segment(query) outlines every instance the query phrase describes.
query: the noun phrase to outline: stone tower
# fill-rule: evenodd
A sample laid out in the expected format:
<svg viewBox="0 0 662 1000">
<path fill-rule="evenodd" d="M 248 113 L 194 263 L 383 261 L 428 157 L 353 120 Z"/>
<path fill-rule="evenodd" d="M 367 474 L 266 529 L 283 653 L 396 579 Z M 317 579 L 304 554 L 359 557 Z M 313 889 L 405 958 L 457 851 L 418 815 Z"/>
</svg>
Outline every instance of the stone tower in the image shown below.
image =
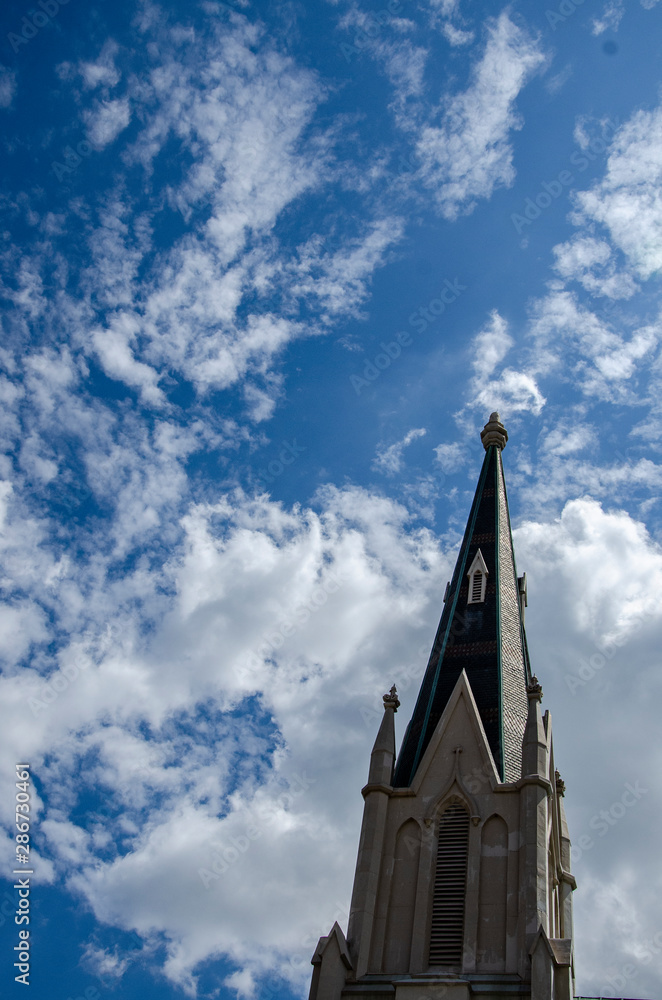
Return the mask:
<svg viewBox="0 0 662 1000">
<path fill-rule="evenodd" d="M 347 936 L 336 923 L 314 952 L 310 1000 L 467 1000 L 472 996 L 545 1000 L 570 1000 L 573 996 L 572 897 L 575 881 L 570 869 L 570 844 L 563 804 L 564 785 L 554 764 L 551 717 L 541 713 L 542 688 L 531 673 L 524 627 L 526 578 L 517 576 L 501 454 L 509 435 L 494 412 L 481 434 L 486 453 L 452 581 L 447 585 L 442 615 L 414 711 L 396 762 L 394 716 L 399 704 L 395 687 L 384 698 L 384 715 L 371 755 L 368 782 L 362 791 L 365 802 Z"/>
</svg>

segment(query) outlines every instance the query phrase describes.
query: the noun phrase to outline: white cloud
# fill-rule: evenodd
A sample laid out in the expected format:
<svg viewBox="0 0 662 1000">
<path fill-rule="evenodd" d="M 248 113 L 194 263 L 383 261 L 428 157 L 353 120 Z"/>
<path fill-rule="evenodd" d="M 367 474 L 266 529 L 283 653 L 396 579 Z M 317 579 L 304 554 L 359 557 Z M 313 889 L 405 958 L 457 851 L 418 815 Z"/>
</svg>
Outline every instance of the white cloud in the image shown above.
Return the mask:
<svg viewBox="0 0 662 1000">
<path fill-rule="evenodd" d="M 16 89 L 16 82 L 14 72 L 5 67 L 0 65 L 0 108 L 7 108 L 11 106 Z"/>
<path fill-rule="evenodd" d="M 662 552 L 650 538 L 643 524 L 634 520 L 623 511 L 605 511 L 595 500 L 585 498 L 571 501 L 565 505 L 561 517 L 552 524 L 525 523 L 515 533 L 520 564 L 523 557 L 537 567 L 532 571 L 535 584 L 540 580 L 544 594 L 548 595 L 549 581 L 544 579 L 546 565 L 564 578 L 566 585 L 558 590 L 554 603 L 562 601 L 565 607 L 564 616 L 570 615 L 575 631 L 580 630 L 595 640 L 606 642 L 632 635 L 640 629 L 643 618 L 650 621 L 661 616 L 662 612 L 651 604 L 650 599 L 662 582 Z"/>
<path fill-rule="evenodd" d="M 51 482 L 58 475 L 58 466 L 57 462 L 45 454 L 45 444 L 39 436 L 33 433 L 25 436 L 22 442 L 19 461 L 21 466 L 31 479 L 47 483 Z"/>
<path fill-rule="evenodd" d="M 556 456 L 563 456 L 595 448 L 598 440 L 596 428 L 586 423 L 582 423 L 577 419 L 571 421 L 555 421 L 552 426 L 545 426 L 540 433 L 541 450 L 545 453 Z"/>
<path fill-rule="evenodd" d="M 478 378 L 483 379 L 489 377 L 515 343 L 507 330 L 507 323 L 495 309 L 491 314 L 489 324 L 474 337 L 472 345 L 474 355 L 472 365 Z"/>
<path fill-rule="evenodd" d="M 579 115 L 576 119 L 573 131 L 573 138 L 582 151 L 590 150 L 592 159 L 606 150 L 610 136 L 618 127 L 619 119 L 613 122 L 611 118 L 597 119 L 590 115 Z"/>
<path fill-rule="evenodd" d="M 510 132 L 521 127 L 521 120 L 514 109 L 514 103 L 520 91 L 534 72 L 543 64 L 544 58 L 538 43 L 510 20 L 505 11 L 489 27 L 489 35 L 482 60 L 474 66 L 470 85 L 465 92 L 449 99 L 440 127 L 428 126 L 422 130 L 417 149 L 422 162 L 421 175 L 426 185 L 433 189 L 440 213 L 450 219 L 472 211 L 478 198 L 489 198 L 496 186 L 511 186 L 516 174 L 512 162 L 513 150 L 507 139 Z"/>
<path fill-rule="evenodd" d="M 113 320 L 113 326 L 108 330 L 98 329 L 92 331 L 92 343 L 104 370 L 110 377 L 119 379 L 129 385 L 139 388 L 144 402 L 161 407 L 166 400 L 158 384 L 158 374 L 154 369 L 135 358 L 130 342 L 138 331 L 137 324 L 130 315 L 118 314 Z"/>
<path fill-rule="evenodd" d="M 608 380 L 615 380 L 630 379 L 636 370 L 636 362 L 649 355 L 657 345 L 661 332 L 659 328 L 651 326 L 636 331 L 629 342 L 625 343 L 619 348 L 596 358 L 596 366 L 601 376 Z"/>
<path fill-rule="evenodd" d="M 411 429 L 403 439 L 389 446 L 381 446 L 378 448 L 377 455 L 372 464 L 372 468 L 388 475 L 392 475 L 401 471 L 403 464 L 403 451 L 407 447 L 415 440 L 424 436 L 427 432 L 425 428 Z"/>
<path fill-rule="evenodd" d="M 451 46 L 455 47 L 467 45 L 473 42 L 474 38 L 474 32 L 460 28 L 447 21 L 442 23 L 441 29 L 444 36 Z"/>
<path fill-rule="evenodd" d="M 375 17 L 374 13 L 352 4 L 339 21 L 339 29 L 352 32 L 352 43 L 344 43 L 347 61 L 351 63 L 358 54 L 369 54 L 384 70 L 394 90 L 392 106 L 402 124 L 406 126 L 406 118 L 402 116 L 408 98 L 420 96 L 423 88 L 423 77 L 428 53 L 426 48 L 414 45 L 405 35 L 416 27 L 414 22 L 406 18 L 388 15 L 381 19 Z M 379 14 L 387 15 L 385 10 Z"/>
<path fill-rule="evenodd" d="M 642 279 L 648 279 L 662 267 L 662 198 L 660 194 L 660 184 L 662 177 L 662 107 L 651 111 L 638 111 L 616 133 L 611 143 L 605 176 L 588 190 L 576 194 L 577 208 L 572 220 L 579 224 L 594 221 L 607 227 L 613 243 L 623 251 L 631 266 Z"/>
<path fill-rule="evenodd" d="M 591 442 L 590 431 L 572 429 L 567 430 L 567 437 L 550 432 L 551 448 L 547 448 L 542 435 L 540 468 L 524 463 L 523 476 L 518 482 L 518 492 L 530 510 L 542 516 L 559 509 L 567 497 L 588 494 L 605 502 L 626 504 L 640 510 L 643 517 L 648 513 L 647 502 L 637 502 L 638 497 L 649 498 L 651 493 L 657 493 L 662 485 L 662 466 L 648 459 L 631 454 L 627 443 L 616 449 L 613 460 L 608 465 L 600 462 L 597 441 Z M 567 440 L 570 446 L 569 450 L 563 450 Z"/>
<path fill-rule="evenodd" d="M 151 218 L 136 216 L 120 196 L 107 200 L 101 223 L 89 237 L 95 260 L 87 275 L 91 295 L 103 297 L 110 308 L 125 307 L 107 319 L 107 329 L 95 322 L 90 340 L 106 374 L 140 390 L 144 400 L 162 406 L 170 373 L 178 372 L 201 393 L 249 381 L 245 394 L 255 421 L 270 417 L 278 391 L 277 359 L 291 340 L 319 333 L 342 315 L 360 316 L 373 273 L 386 261 L 389 248 L 403 236 L 404 219 L 389 217 L 340 225 L 341 232 L 314 233 L 299 248 L 285 250 L 272 233 L 279 215 L 331 176 L 333 134 L 302 138 L 326 92 L 315 76 L 265 45 L 253 51 L 262 30 L 246 22 L 208 42 L 198 75 L 192 74 L 169 34 L 164 32 L 161 62 L 147 81 L 131 83 L 126 101 L 140 109 L 141 130 L 122 156 L 129 164 L 142 164 L 149 176 L 155 157 L 169 139 L 195 156 L 181 155 L 182 176 L 164 191 L 171 208 L 179 211 L 191 231 L 152 258 Z M 297 315 L 313 304 L 319 313 L 316 323 L 300 323 Z M 137 282 L 138 271 L 149 256 L 150 266 Z M 201 210 L 205 221 L 195 222 Z"/>
<path fill-rule="evenodd" d="M 437 446 L 434 450 L 438 461 L 444 473 L 454 473 L 464 466 L 467 460 L 467 454 L 462 446 L 458 442 L 452 443 L 443 443 Z"/>
<path fill-rule="evenodd" d="M 48 634 L 44 612 L 37 602 L 23 600 L 14 605 L 8 604 L 0 604 L 0 659 L 3 663 L 4 670 L 11 673 L 16 666 L 26 655 L 33 645 L 46 639 Z"/>
<path fill-rule="evenodd" d="M 393 106 L 399 111 L 398 120 L 406 126 L 406 116 L 407 98 L 421 97 L 424 89 L 424 76 L 428 53 L 426 49 L 411 44 L 407 39 L 394 42 L 382 41 L 377 50 L 376 55 L 383 63 L 388 77 L 395 91 Z"/>
<path fill-rule="evenodd" d="M 119 99 L 104 101 L 98 104 L 95 109 L 84 113 L 88 139 L 96 149 L 101 149 L 114 141 L 117 137 L 128 125 L 131 119 L 130 105 L 128 99 Z"/>
<path fill-rule="evenodd" d="M 430 593 L 436 593 L 448 568 L 431 533 L 411 529 L 407 512 L 398 505 L 361 490 L 327 490 L 321 495 L 319 513 L 238 496 L 192 509 L 184 525 L 187 543 L 170 564 L 169 611 L 156 614 L 147 644 L 129 624 L 112 634 L 108 645 L 59 696 L 56 704 L 32 716 L 26 701 L 35 688 L 30 670 L 17 679 L 0 678 L 7 721 L 0 739 L 18 751 L 28 751 L 58 813 L 39 818 L 61 877 L 87 898 L 99 920 L 146 935 L 161 932 L 167 941 L 166 975 L 192 991 L 196 963 L 223 952 L 248 974 L 279 974 L 299 986 L 308 976 L 308 962 L 318 934 L 325 932 L 348 895 L 352 872 L 346 861 L 358 827 L 358 802 L 345 802 L 343 773 L 359 786 L 373 731 L 364 725 L 361 709 L 372 719 L 384 683 L 383 658 L 397 651 L 390 673 L 404 691 L 411 682 L 402 669 L 418 646 Z M 67 776 L 78 773 L 80 755 L 86 756 L 85 782 L 103 791 L 107 808 L 102 829 L 90 810 L 84 825 L 67 818 L 77 795 Z M 249 706 L 236 726 L 225 713 L 256 693 L 278 729 L 273 737 L 251 722 Z M 233 861 L 206 889 L 197 869 L 210 869 L 217 855 Z M 95 948 L 89 957 L 119 976 L 124 959 Z M 120 855 L 107 858 L 105 833 L 111 833 Z M 153 593 L 158 578 L 147 575 L 143 587 Z M 140 719 L 151 728 L 148 741 Z M 29 736 L 20 732 L 30 718 Z M 346 813 L 336 811 L 340 796 Z"/>
<path fill-rule="evenodd" d="M 474 39 L 474 32 L 465 28 L 465 22 L 460 13 L 460 5 L 458 0 L 430 0 L 433 24 L 437 25 L 450 45 L 454 47 L 470 44 Z"/>
<path fill-rule="evenodd" d="M 89 863 L 92 859 L 89 853 L 90 837 L 88 833 L 78 825 L 68 820 L 45 818 L 42 822 L 42 830 L 48 841 L 51 851 L 56 855 L 58 860 L 71 864 L 78 859 L 84 864 Z"/>
<path fill-rule="evenodd" d="M 93 213 L 83 212 L 83 249 L 90 251 L 80 271 L 62 250 L 70 225 L 66 214 L 50 225 L 46 244 L 17 262 L 14 287 L 6 291 L 16 307 L 12 322 L 48 326 L 52 341 L 63 340 L 101 366 L 104 374 L 139 392 L 142 403 L 163 409 L 174 381 L 189 382 L 202 399 L 209 391 L 235 389 L 253 422 L 269 420 L 283 391 L 280 363 L 289 342 L 325 332 L 343 316 L 361 318 L 374 273 L 389 260 L 389 250 L 404 236 L 405 219 L 376 210 L 359 218 L 333 211 L 320 231 L 307 232 L 299 247 L 281 243 L 274 231 L 282 212 L 296 212 L 299 199 L 340 176 L 332 154 L 338 135 L 309 127 L 326 94 L 318 76 L 272 48 L 260 26 L 239 19 L 209 34 L 194 68 L 186 60 L 190 42 L 167 25 L 152 25 L 159 42 L 152 71 L 146 78 L 128 74 L 126 96 L 116 100 L 98 100 L 85 112 L 94 142 L 101 146 L 115 138 L 120 163 L 145 171 L 144 185 L 152 194 L 137 206 L 121 186 L 100 192 Z M 119 48 L 109 41 L 95 62 L 81 64 L 86 82 L 102 90 L 113 85 Z M 168 245 L 154 239 L 154 205 L 180 212 L 186 229 Z M 24 448 L 24 465 L 43 481 L 56 476 L 57 460 L 35 441 L 35 449 Z M 180 151 L 165 188 L 155 187 L 154 160 L 169 141 Z M 58 289 L 57 305 L 48 299 L 54 261 L 68 290 Z M 116 128 L 129 122 L 129 106 L 135 114 L 136 131 L 128 145 Z M 70 65 L 60 73 L 64 80 L 76 78 Z"/>
<path fill-rule="evenodd" d="M 389 249 L 403 237 L 406 223 L 403 217 L 391 216 L 376 220 L 358 237 L 344 240 L 340 246 L 330 248 L 322 238 L 315 237 L 299 249 L 296 259 L 280 264 L 277 272 L 269 276 L 270 284 L 282 276 L 287 276 L 290 296 L 305 301 L 317 300 L 321 309 L 321 320 L 328 323 L 345 314 L 360 316 L 360 307 L 367 295 L 367 287 L 373 272 L 386 260 Z"/>
<path fill-rule="evenodd" d="M 117 980 L 122 978 L 129 964 L 128 959 L 119 957 L 117 950 L 112 952 L 94 945 L 88 942 L 81 960 L 83 965 L 89 972 L 102 980 Z"/>
<path fill-rule="evenodd" d="M 491 377 L 515 343 L 508 330 L 506 321 L 494 310 L 487 325 L 473 338 L 471 348 L 472 364 L 475 374 L 470 383 L 468 406 L 477 407 L 486 412 L 497 410 L 504 415 L 522 411 L 530 411 L 539 416 L 546 401 L 538 387 L 533 374 L 515 370 L 509 367 L 501 370 L 497 377 Z"/>
<path fill-rule="evenodd" d="M 573 847 L 573 868 L 579 887 L 574 895 L 576 960 L 582 995 L 595 996 L 613 991 L 614 995 L 654 996 L 660 971 L 659 949 L 643 962 L 638 959 L 658 929 L 656 899 L 660 891 L 660 879 L 642 859 L 655 850 L 654 837 L 660 818 L 660 759 L 656 751 L 648 762 L 646 756 L 660 685 L 656 648 L 660 622 L 660 604 L 649 597 L 662 580 L 662 555 L 643 527 L 622 512 L 608 511 L 589 499 L 569 502 L 557 521 L 525 522 L 513 532 L 519 570 L 527 571 L 529 601 L 527 628 L 533 668 L 543 683 L 545 705 L 553 714 L 556 763 L 567 782 L 565 802 Z M 603 834 L 595 833 L 601 810 L 609 810 L 636 781 L 644 792 L 631 810 Z M 617 759 L 605 764 L 615 729 L 623 734 Z M 616 942 L 606 959 L 604 952 L 605 932 Z M 574 761 L 586 759 L 589 746 L 594 766 L 575 766 Z M 626 965 L 635 970 L 626 983 L 621 976 Z"/>
<path fill-rule="evenodd" d="M 577 280 L 589 293 L 606 296 L 612 299 L 630 298 L 639 287 L 628 272 L 617 272 L 613 254 L 608 243 L 585 234 L 578 234 L 570 240 L 552 248 L 556 259 L 554 268 L 559 275 L 567 280 Z"/>
<path fill-rule="evenodd" d="M 99 56 L 95 62 L 85 62 L 79 64 L 79 70 L 82 76 L 86 88 L 93 89 L 99 86 L 112 88 L 120 81 L 120 74 L 114 63 L 119 51 L 119 47 L 113 39 L 108 39 L 104 44 Z"/>
<path fill-rule="evenodd" d="M 504 414 L 526 411 L 539 415 L 547 401 L 539 389 L 533 376 L 527 373 L 505 368 L 497 379 L 493 379 L 480 386 L 473 397 L 472 403 L 484 410 L 495 409 Z"/>
<path fill-rule="evenodd" d="M 604 265 L 611 259 L 611 249 L 606 242 L 597 240 L 587 236 L 577 236 L 572 240 L 554 247 L 553 251 L 557 259 L 555 269 L 566 278 L 578 269 L 585 271 L 597 264 Z"/>
<path fill-rule="evenodd" d="M 594 19 L 592 23 L 592 33 L 597 36 L 603 33 L 607 30 L 617 31 L 621 20 L 625 12 L 623 0 L 608 0 L 601 15 Z"/>
<path fill-rule="evenodd" d="M 449 17 L 458 13 L 460 4 L 459 5 L 459 0 L 428 0 L 432 9 L 438 11 L 439 14 L 445 17 Z"/>
<path fill-rule="evenodd" d="M 271 391 L 266 391 L 252 384 L 248 383 L 244 386 L 244 397 L 248 405 L 250 417 L 254 423 L 258 423 L 270 419 L 274 412 L 277 403 L 279 384 L 273 381 L 270 387 Z"/>
<path fill-rule="evenodd" d="M 572 372 L 576 383 L 586 395 L 638 405 L 640 401 L 632 381 L 642 367 L 638 362 L 649 356 L 658 344 L 662 331 L 659 326 L 649 325 L 634 331 L 629 339 L 617 330 L 614 323 L 597 315 L 581 304 L 573 294 L 565 291 L 555 291 L 533 304 L 530 332 L 535 342 L 536 370 L 545 374 L 558 373 L 562 368 Z M 558 349 L 563 344 L 563 353 Z"/>
<path fill-rule="evenodd" d="M 0 680 L 6 722 L 0 739 L 19 753 L 26 747 L 60 814 L 39 817 L 61 880 L 83 895 L 100 921 L 135 932 L 147 940 L 161 934 L 167 946 L 166 976 L 193 995 L 198 964 L 223 954 L 236 965 L 232 984 L 248 993 L 262 975 L 281 976 L 296 989 L 305 989 L 316 939 L 337 917 L 344 927 L 360 820 L 360 799 L 347 795 L 347 787 L 359 789 L 378 722 L 380 695 L 395 681 L 403 698 L 399 734 L 409 716 L 441 606 L 440 597 L 453 560 L 429 531 L 414 530 L 403 507 L 360 489 L 325 489 L 316 511 L 236 496 L 193 508 L 184 523 L 186 546 L 171 559 L 169 596 L 144 640 L 125 627 L 50 709 L 32 718 L 25 708 L 30 676 Z M 634 644 L 653 620 L 648 595 L 662 579 L 662 556 L 641 527 L 624 513 L 603 512 L 593 500 L 569 503 L 558 521 L 527 522 L 514 531 L 518 560 L 529 576 L 530 644 L 550 704 L 562 714 L 554 735 L 564 777 L 582 738 L 606 739 L 613 730 L 603 725 L 606 712 L 637 712 L 628 669 L 603 704 L 600 725 L 588 729 L 574 720 L 575 740 L 562 713 L 570 697 L 564 677 L 591 642 Z M 76 800 L 71 780 L 83 755 L 90 784 L 103 790 L 108 809 L 101 826 L 90 811 L 84 824 L 67 817 Z M 594 811 L 611 795 L 612 773 L 604 780 L 578 768 L 566 801 L 577 806 L 587 794 Z M 85 959 L 116 979 L 127 968 L 125 956 L 94 944 Z M 253 723 L 246 698 L 257 693 L 276 731 L 271 735 Z M 640 725 L 619 766 L 627 774 L 641 752 L 646 725 Z M 120 853 L 108 858 L 103 832 L 111 833 Z M 635 891 L 650 874 L 642 865 L 635 874 Z M 238 727 L 224 712 L 242 707 Z"/>
<path fill-rule="evenodd" d="M 573 73 L 572 65 L 568 63 L 556 74 L 546 79 L 545 84 L 545 89 L 550 93 L 554 94 L 561 90 Z"/>
<path fill-rule="evenodd" d="M 226 978 L 225 984 L 235 991 L 239 997 L 252 998 L 255 994 L 256 987 L 255 980 L 250 970 L 246 968 L 238 972 L 234 973 Z"/>
</svg>

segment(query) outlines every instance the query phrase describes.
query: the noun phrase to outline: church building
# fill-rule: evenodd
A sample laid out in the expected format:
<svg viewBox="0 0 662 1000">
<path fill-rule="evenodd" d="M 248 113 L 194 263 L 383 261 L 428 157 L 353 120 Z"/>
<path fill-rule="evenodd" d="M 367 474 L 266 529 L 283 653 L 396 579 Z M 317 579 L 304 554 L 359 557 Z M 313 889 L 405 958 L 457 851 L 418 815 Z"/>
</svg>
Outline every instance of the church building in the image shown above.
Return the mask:
<svg viewBox="0 0 662 1000">
<path fill-rule="evenodd" d="M 371 755 L 347 935 L 336 922 L 314 951 L 310 1000 L 467 1000 L 471 997 L 543 1000 L 570 1000 L 574 996 L 572 894 L 576 884 L 570 869 L 570 843 L 563 804 L 564 784 L 555 768 L 550 713 L 541 711 L 542 688 L 531 671 L 524 627 L 526 576 L 517 576 L 502 460 L 509 434 L 494 412 L 481 434 L 486 453 L 452 580 L 447 586 L 441 618 L 414 711 L 396 760 L 394 715 L 400 705 L 395 687 L 384 698 L 384 714 Z"/>
</svg>

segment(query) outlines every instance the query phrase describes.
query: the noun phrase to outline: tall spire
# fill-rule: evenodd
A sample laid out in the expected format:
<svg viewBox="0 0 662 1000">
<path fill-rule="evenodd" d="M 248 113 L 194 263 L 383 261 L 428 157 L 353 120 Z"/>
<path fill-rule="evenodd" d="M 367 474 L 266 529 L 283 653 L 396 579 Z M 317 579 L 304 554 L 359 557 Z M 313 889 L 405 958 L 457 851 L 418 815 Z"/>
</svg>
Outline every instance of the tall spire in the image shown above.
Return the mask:
<svg viewBox="0 0 662 1000">
<path fill-rule="evenodd" d="M 576 884 L 570 869 L 570 844 L 562 801 L 564 785 L 555 769 L 551 715 L 541 712 L 542 687 L 530 673 L 523 624 L 527 580 L 516 575 L 501 454 L 509 436 L 495 412 L 481 435 L 486 453 L 468 523 L 421 690 L 395 769 L 394 713 L 399 704 L 395 687 L 384 698 L 384 717 L 372 750 L 351 905 L 346 939 L 337 924 L 314 951 L 310 1000 L 368 1000 L 379 995 L 406 1000 L 444 995 L 449 1000 L 520 998 L 524 1000 L 571 1000 L 573 994 L 572 891 Z"/>
<path fill-rule="evenodd" d="M 527 684 L 531 680 L 523 621 L 523 608 L 525 601 L 525 581 L 517 579 L 501 453 L 509 436 L 495 411 L 480 434 L 486 452 L 468 522 L 451 583 L 447 589 L 443 611 L 419 696 L 396 763 L 393 786 L 409 787 L 462 670 L 466 671 L 495 763 L 502 780 L 515 781 L 521 776 L 522 743 L 527 717 Z"/>
</svg>

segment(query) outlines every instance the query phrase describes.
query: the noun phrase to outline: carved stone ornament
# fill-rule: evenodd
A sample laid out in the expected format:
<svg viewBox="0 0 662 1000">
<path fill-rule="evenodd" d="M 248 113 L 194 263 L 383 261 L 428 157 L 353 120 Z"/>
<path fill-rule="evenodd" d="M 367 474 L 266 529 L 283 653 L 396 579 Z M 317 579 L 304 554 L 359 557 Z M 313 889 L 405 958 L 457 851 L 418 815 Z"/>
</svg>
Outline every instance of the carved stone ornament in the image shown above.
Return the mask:
<svg viewBox="0 0 662 1000">
<path fill-rule="evenodd" d="M 399 708 L 400 702 L 397 696 L 397 690 L 395 685 L 393 685 L 388 693 L 383 695 L 384 709 L 392 708 L 394 712 Z"/>
<path fill-rule="evenodd" d="M 536 676 L 532 675 L 531 681 L 527 686 L 527 695 L 530 700 L 535 699 L 540 702 L 542 700 L 543 694 L 542 688 Z"/>
<path fill-rule="evenodd" d="M 561 777 L 560 773 L 557 768 L 555 771 L 555 776 L 556 790 L 558 795 L 564 796 L 566 786 L 564 782 Z"/>
<path fill-rule="evenodd" d="M 486 451 L 491 445 L 495 445 L 501 450 L 505 448 L 508 438 L 508 434 L 505 427 L 501 422 L 499 417 L 499 413 L 495 411 L 491 414 L 490 419 L 481 432 L 481 439 Z"/>
</svg>

